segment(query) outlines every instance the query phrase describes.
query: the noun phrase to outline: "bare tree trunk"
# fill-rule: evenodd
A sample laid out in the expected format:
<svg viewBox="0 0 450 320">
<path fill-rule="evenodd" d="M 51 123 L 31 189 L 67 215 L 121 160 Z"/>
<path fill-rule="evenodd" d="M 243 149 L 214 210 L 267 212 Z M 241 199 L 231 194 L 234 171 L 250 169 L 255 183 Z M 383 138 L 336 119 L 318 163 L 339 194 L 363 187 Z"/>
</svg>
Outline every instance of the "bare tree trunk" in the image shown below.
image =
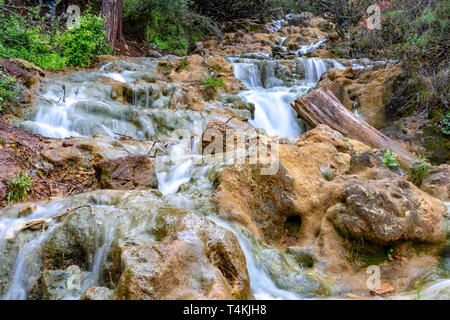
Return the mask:
<svg viewBox="0 0 450 320">
<path fill-rule="evenodd" d="M 112 43 L 112 46 L 115 47 L 116 43 L 123 41 L 122 28 L 123 0 L 102 0 L 102 14 L 106 19 L 106 28 L 107 40 Z"/>
<path fill-rule="evenodd" d="M 311 127 L 315 127 L 320 124 L 324 124 L 339 132 L 343 135 L 362 142 L 371 147 L 380 149 L 387 148 L 398 154 L 402 165 L 407 165 L 414 157 L 404 146 L 386 136 L 355 115 L 343 106 L 341 102 L 336 98 L 330 90 L 317 89 L 299 98 L 291 104 L 301 118 L 305 120 Z"/>
</svg>

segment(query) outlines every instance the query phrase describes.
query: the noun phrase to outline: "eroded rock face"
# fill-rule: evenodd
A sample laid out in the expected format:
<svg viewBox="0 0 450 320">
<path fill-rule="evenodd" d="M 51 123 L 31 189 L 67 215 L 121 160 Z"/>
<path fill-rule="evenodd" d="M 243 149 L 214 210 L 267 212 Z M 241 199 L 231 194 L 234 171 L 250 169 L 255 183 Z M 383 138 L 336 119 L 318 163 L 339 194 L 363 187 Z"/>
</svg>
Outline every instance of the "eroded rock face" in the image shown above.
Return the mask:
<svg viewBox="0 0 450 320">
<path fill-rule="evenodd" d="M 441 243 L 445 238 L 443 215 L 445 211 L 443 204 L 437 200 L 420 191 L 410 183 L 399 177 L 392 177 L 385 179 L 361 182 L 356 180 L 348 180 L 342 187 L 340 197 L 345 200 L 328 209 L 329 217 L 338 231 L 345 237 L 367 240 L 381 245 L 392 244 L 401 241 L 410 241 L 434 243 Z"/>
<path fill-rule="evenodd" d="M 382 152 L 373 152 L 366 146 L 352 140 L 345 139 L 338 133 L 325 126 L 320 126 L 303 134 L 296 145 L 280 145 L 279 170 L 275 175 L 262 176 L 257 165 L 233 165 L 223 170 L 218 177 L 219 181 L 215 201 L 220 217 L 238 222 L 249 229 L 264 242 L 282 248 L 289 247 L 292 252 L 304 252 L 308 247 L 308 261 L 327 276 L 333 277 L 342 285 L 352 290 L 365 290 L 366 275 L 361 270 L 362 266 L 353 260 L 354 249 L 349 249 L 348 243 L 363 241 L 370 255 L 385 257 L 385 245 L 395 247 L 405 243 L 425 243 L 434 248 L 445 239 L 444 219 L 445 207 L 443 203 L 422 191 L 402 177 L 389 170 L 380 158 Z M 389 280 L 398 289 L 405 289 L 413 280 L 434 268 L 438 262 L 435 249 L 427 249 L 430 253 L 426 256 L 414 254 L 412 247 L 408 247 L 410 255 L 408 262 L 401 260 L 392 262 L 385 270 L 399 270 L 394 265 L 402 264 L 401 280 Z M 342 279 L 336 278 L 336 273 L 341 273 Z"/>
<path fill-rule="evenodd" d="M 243 88 L 242 83 L 234 77 L 234 71 L 233 66 L 222 57 L 217 55 L 213 56 L 207 56 L 203 57 L 199 55 L 195 54 L 183 59 L 178 59 L 160 60 L 158 66 L 158 71 L 161 75 L 161 80 L 172 82 L 188 84 L 198 86 L 210 79 L 214 79 L 218 84 L 221 80 L 223 84 L 219 86 L 214 85 L 215 92 L 219 95 L 225 93 L 230 93 L 234 94 Z M 205 100 L 211 100 L 207 93 L 203 92 L 206 89 L 200 87 L 199 90 Z"/>
<path fill-rule="evenodd" d="M 232 150 L 238 147 L 238 140 L 240 136 L 238 132 L 230 125 L 226 123 L 216 120 L 211 120 L 208 124 L 205 130 L 202 135 L 202 154 L 209 154 L 213 155 L 217 152 L 226 152 L 228 147 L 228 150 Z"/>
<path fill-rule="evenodd" d="M 310 12 L 301 12 L 303 13 L 293 15 L 288 19 L 288 23 L 289 25 L 305 27 L 309 27 L 311 19 L 313 18 L 313 14 Z"/>
<path fill-rule="evenodd" d="M 123 190 L 139 188 L 146 188 L 153 187 L 157 188 L 157 181 L 153 164 L 148 155 L 139 154 L 141 155 L 133 155 L 112 159 L 107 159 L 99 161 L 96 165 L 97 174 L 100 186 L 104 189 L 116 189 Z"/>
<path fill-rule="evenodd" d="M 443 164 L 437 167 L 433 167 L 429 169 L 428 176 L 423 183 L 421 187 L 424 191 L 433 196 L 444 201 L 450 201 L 450 165 L 446 164 Z"/>
<path fill-rule="evenodd" d="M 393 66 L 378 70 L 371 70 L 363 71 L 350 68 L 343 70 L 332 69 L 325 75 L 319 83 L 317 87 L 330 89 L 343 104 L 350 110 L 357 109 L 360 114 L 369 124 L 378 129 L 384 127 L 388 119 L 386 109 L 387 104 L 397 89 L 396 79 L 401 75 L 401 70 L 398 66 Z"/>
<path fill-rule="evenodd" d="M 46 210 L 56 210 L 53 215 L 70 208 L 85 206 L 72 212 L 43 242 L 41 247 L 27 257 L 32 267 L 27 273 L 36 298 L 58 299 L 69 296 L 88 300 L 107 299 L 248 299 L 252 297 L 245 257 L 236 238 L 232 233 L 197 213 L 184 211 L 168 206 L 158 191 L 124 191 L 100 190 L 57 200 Z M 27 238 L 39 235 L 39 230 L 28 233 L 19 232 L 10 241 L 11 246 L 0 248 L 0 257 L 6 257 Z M 0 292 L 4 292 L 10 274 L 0 272 Z M 7 212 L 13 216 L 18 216 L 18 208 L 12 208 Z M 13 259 L 5 261 L 4 268 L 12 268 Z"/>
<path fill-rule="evenodd" d="M 150 142 L 146 143 L 142 143 L 134 141 L 127 142 L 123 140 L 123 146 L 109 138 L 105 137 L 103 143 L 94 138 L 73 138 L 70 140 L 55 140 L 50 144 L 46 146 L 46 150 L 41 153 L 42 158 L 50 165 L 48 175 L 50 177 L 60 176 L 59 181 L 82 181 L 85 191 L 87 188 L 128 189 L 147 187 L 155 187 L 157 184 L 152 162 L 147 154 L 130 154 L 126 149 L 135 143 L 137 148 L 147 152 L 150 150 Z M 107 143 L 109 139 L 111 144 Z"/>
<path fill-rule="evenodd" d="M 173 219 L 165 227 L 174 228 L 177 223 L 177 232 L 182 239 L 178 239 L 173 233 L 160 242 L 139 246 L 124 247 L 122 254 L 123 271 L 117 289 L 117 298 L 122 299 L 244 299 L 249 297 L 249 281 L 243 254 L 235 249 L 240 247 L 235 238 L 225 231 L 221 230 L 210 222 L 192 215 Z M 199 229 L 199 224 L 203 224 L 205 226 Z"/>
</svg>

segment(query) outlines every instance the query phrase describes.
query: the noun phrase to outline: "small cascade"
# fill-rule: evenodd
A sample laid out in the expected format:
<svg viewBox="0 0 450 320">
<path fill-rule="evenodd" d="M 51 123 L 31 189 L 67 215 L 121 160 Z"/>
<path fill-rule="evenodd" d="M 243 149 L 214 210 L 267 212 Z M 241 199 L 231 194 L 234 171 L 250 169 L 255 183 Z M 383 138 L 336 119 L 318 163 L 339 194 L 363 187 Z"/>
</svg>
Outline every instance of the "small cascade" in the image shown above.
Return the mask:
<svg viewBox="0 0 450 320">
<path fill-rule="evenodd" d="M 256 299 L 269 300 L 278 300 L 282 299 L 289 300 L 299 300 L 303 298 L 292 292 L 278 288 L 270 276 L 260 268 L 258 260 L 252 247 L 254 247 L 249 239 L 234 226 L 230 223 L 226 222 L 215 217 L 207 217 L 220 226 L 232 232 L 238 240 L 246 259 L 247 268 L 249 275 L 251 288 Z"/>
<path fill-rule="evenodd" d="M 270 33 L 275 33 L 279 31 L 283 26 L 286 22 L 286 20 L 282 19 L 278 19 L 280 20 L 274 20 L 268 23 L 264 26 L 266 30 Z"/>
<path fill-rule="evenodd" d="M 19 249 L 13 265 L 12 274 L 12 278 L 8 289 L 1 298 L 4 300 L 23 300 L 27 298 L 28 291 L 35 281 L 39 274 L 35 264 L 38 264 L 40 247 L 58 226 L 56 223 L 50 222 L 47 229 L 43 232 L 37 233 Z M 0 221 L 0 256 L 8 250 L 7 243 L 18 236 L 16 233 L 26 222 L 37 219 L 45 219 L 56 214 L 60 208 L 57 204 L 47 208 L 39 207 L 30 215 L 25 218 L 2 218 Z"/>
<path fill-rule="evenodd" d="M 311 58 L 307 60 L 305 68 L 305 76 L 307 81 L 314 85 L 317 84 L 321 77 L 327 70 L 327 66 L 321 58 Z"/>
<path fill-rule="evenodd" d="M 298 74 L 289 70 L 277 60 L 274 59 L 258 57 L 258 59 L 250 57 L 248 58 L 236 57 L 238 58 L 230 58 L 235 70 L 235 76 L 243 82 L 248 89 L 239 93 L 246 101 L 255 104 L 255 117 L 250 122 L 254 127 L 265 130 L 268 135 L 276 135 L 282 137 L 296 137 L 301 135 L 302 130 L 297 119 L 297 115 L 290 105 L 290 103 L 316 85 L 320 78 L 328 69 L 333 68 L 345 69 L 345 66 L 335 60 L 329 59 L 313 58 L 307 59 L 301 58 L 297 58 L 297 65 L 304 65 L 304 75 Z"/>
<path fill-rule="evenodd" d="M 253 63 L 247 63 L 238 63 L 234 64 L 235 76 L 236 78 L 240 79 L 247 88 L 251 88 L 262 87 L 261 73 L 257 64 Z"/>
<path fill-rule="evenodd" d="M 95 191 L 80 195 L 80 203 L 96 203 L 95 208 L 104 207 L 106 213 L 95 212 L 95 220 L 86 222 L 91 232 L 98 232 L 100 240 L 94 245 L 84 270 L 78 269 L 80 289 L 61 293 L 63 299 L 79 299 L 88 288 L 101 285 L 105 264 L 118 232 L 125 232 L 121 239 L 134 241 L 135 237 L 149 237 L 147 221 L 154 199 L 148 200 L 147 207 L 141 207 L 144 200 L 152 192 L 158 193 L 158 201 L 176 208 L 198 212 L 235 235 L 245 256 L 252 291 L 256 299 L 301 299 L 314 294 L 311 288 L 322 282 L 307 272 L 288 254 L 273 247 L 263 245 L 244 227 L 218 218 L 212 200 L 215 191 L 213 185 L 218 173 L 229 164 L 219 160 L 206 163 L 205 158 L 201 154 L 200 132 L 188 142 L 167 140 L 167 148 L 152 159 L 158 181 L 158 190 L 138 190 L 134 195 L 124 192 L 115 197 L 120 202 L 108 205 L 95 201 Z M 136 82 L 147 77 L 157 63 L 143 58 L 120 61 L 115 65 L 110 63 L 101 68 L 100 72 L 79 74 L 59 80 L 59 85 L 64 84 L 66 89 L 62 99 L 60 89 L 50 86 L 43 93 L 43 100 L 33 119 L 23 123 L 25 127 L 49 137 L 90 136 L 99 132 L 113 136 L 119 133 L 139 138 L 163 136 L 165 140 L 175 129 L 185 129 L 198 119 L 208 123 L 209 119 L 199 112 L 163 109 L 169 98 L 156 89 L 154 82 Z M 268 135 L 283 137 L 299 137 L 304 129 L 290 103 L 313 88 L 329 68 L 346 69 L 339 61 L 330 59 L 295 57 L 287 63 L 258 54 L 229 58 L 234 67 L 235 75 L 247 88 L 238 94 L 242 99 L 255 105 L 255 117 L 248 122 L 255 127 L 265 130 Z M 2 299 L 26 299 L 40 274 L 41 249 L 46 240 L 66 222 L 49 222 L 47 229 L 42 232 L 33 231 L 25 235 L 21 233 L 17 251 L 11 263 L 11 275 Z M 0 258 L 7 257 L 5 249 L 13 228 L 31 220 L 52 217 L 74 203 L 63 203 L 66 199 L 50 201 L 45 207 L 39 207 L 30 216 L 23 218 L 0 215 Z M 111 86 L 96 80 L 100 77 L 106 77 L 128 86 L 127 104 L 113 100 L 111 96 Z M 446 279 L 423 289 L 432 296 L 450 285 Z M 312 45 L 303 47 L 296 53 L 301 55 L 316 50 L 326 41 L 321 40 Z M 130 210 L 118 207 L 132 202 L 135 207 Z M 285 22 L 273 22 L 274 31 Z M 174 85 L 165 90 L 173 92 L 178 88 Z M 112 190 L 101 190 L 106 194 L 114 194 Z M 118 67 L 129 71 L 116 72 Z M 67 272 L 69 268 L 57 271 Z M 285 39 L 281 38 L 280 48 Z"/>
<path fill-rule="evenodd" d="M 255 118 L 249 122 L 256 128 L 264 129 L 269 136 L 292 137 L 300 136 L 302 132 L 296 118 L 295 113 L 290 104 L 296 97 L 298 93 L 290 91 L 288 88 L 278 87 L 268 89 L 257 89 L 255 88 L 242 93 L 242 97 L 247 101 L 253 103 L 255 106 Z"/>
<path fill-rule="evenodd" d="M 40 247 L 40 246 L 56 228 L 58 225 L 54 225 L 44 232 L 40 234 L 38 238 L 27 243 L 20 249 L 14 264 L 13 275 L 13 279 L 9 288 L 3 298 L 5 300 L 25 300 L 29 289 L 36 279 L 36 278 L 28 275 L 30 264 L 35 258 L 36 252 Z"/>
<path fill-rule="evenodd" d="M 296 55 L 299 56 L 305 55 L 306 54 L 311 53 L 315 51 L 323 44 L 328 40 L 326 39 L 322 39 L 313 44 L 307 45 L 303 45 L 296 51 Z"/>
<path fill-rule="evenodd" d="M 194 162 L 187 150 L 190 148 L 185 143 L 180 143 L 171 147 L 170 154 L 163 159 L 164 160 L 174 164 L 164 171 L 157 172 L 158 184 L 158 188 L 161 193 L 165 195 L 175 194 L 178 190 L 181 185 L 189 181 Z"/>
</svg>

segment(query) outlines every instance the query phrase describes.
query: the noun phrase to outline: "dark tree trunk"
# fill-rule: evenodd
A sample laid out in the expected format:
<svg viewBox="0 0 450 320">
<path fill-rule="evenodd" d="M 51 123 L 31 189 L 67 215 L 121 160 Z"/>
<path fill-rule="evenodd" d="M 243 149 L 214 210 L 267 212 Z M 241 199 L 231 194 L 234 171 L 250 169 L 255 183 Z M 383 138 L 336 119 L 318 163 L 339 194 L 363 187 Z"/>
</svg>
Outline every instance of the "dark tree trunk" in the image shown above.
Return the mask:
<svg viewBox="0 0 450 320">
<path fill-rule="evenodd" d="M 122 28 L 123 1 L 124 0 L 102 0 L 102 14 L 106 19 L 106 28 L 107 40 L 111 43 L 114 48 L 117 43 L 123 41 Z"/>
</svg>

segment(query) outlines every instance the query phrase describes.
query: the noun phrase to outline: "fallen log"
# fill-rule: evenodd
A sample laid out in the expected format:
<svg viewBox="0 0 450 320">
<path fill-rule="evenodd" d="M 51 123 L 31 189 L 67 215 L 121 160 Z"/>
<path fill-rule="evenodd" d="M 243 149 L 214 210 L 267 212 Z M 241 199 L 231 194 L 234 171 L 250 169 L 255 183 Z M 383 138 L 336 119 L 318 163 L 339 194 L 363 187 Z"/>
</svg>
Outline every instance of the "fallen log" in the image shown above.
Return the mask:
<svg viewBox="0 0 450 320">
<path fill-rule="evenodd" d="M 386 148 L 397 154 L 402 165 L 407 167 L 411 160 L 415 159 L 415 156 L 399 143 L 386 136 L 363 120 L 359 118 L 345 107 L 334 95 L 331 91 L 320 88 L 300 97 L 291 104 L 301 118 L 309 124 L 313 128 L 320 124 L 326 125 L 339 132 L 343 135 L 362 142 L 371 147 L 378 149 Z"/>
</svg>

